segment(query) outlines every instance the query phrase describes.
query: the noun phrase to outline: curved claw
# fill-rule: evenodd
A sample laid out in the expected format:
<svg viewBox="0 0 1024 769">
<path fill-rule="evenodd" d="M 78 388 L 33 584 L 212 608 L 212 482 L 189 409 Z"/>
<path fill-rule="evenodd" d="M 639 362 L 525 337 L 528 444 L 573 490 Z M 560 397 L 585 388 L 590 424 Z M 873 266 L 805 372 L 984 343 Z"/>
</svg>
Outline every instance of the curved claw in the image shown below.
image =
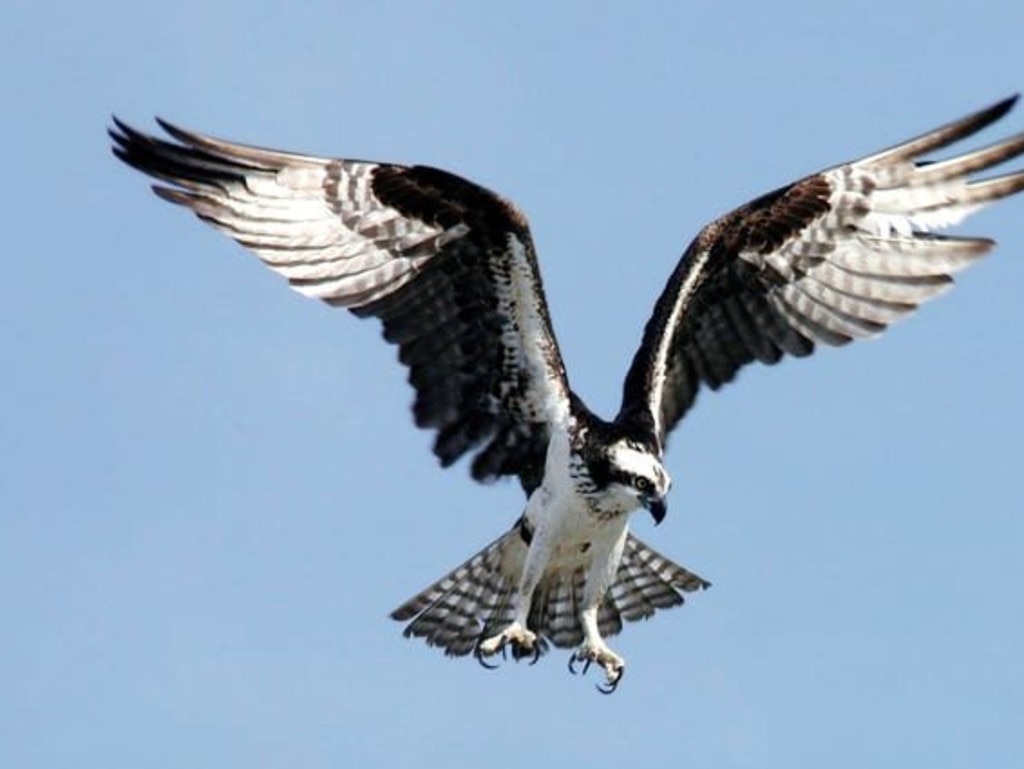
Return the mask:
<svg viewBox="0 0 1024 769">
<path fill-rule="evenodd" d="M 483 654 L 478 651 L 474 654 L 479 664 L 484 668 L 488 670 L 495 670 L 500 666 L 497 664 L 492 664 L 486 661 L 486 659 Z"/>
<path fill-rule="evenodd" d="M 570 656 L 568 663 L 568 669 L 571 674 L 576 675 L 586 675 L 593 661 L 590 657 L 582 656 L 577 653 L 575 653 Z M 576 664 L 583 662 L 581 669 L 577 669 Z"/>
<path fill-rule="evenodd" d="M 535 643 L 528 648 L 516 642 L 512 642 L 512 656 L 515 662 L 519 662 L 523 659 L 529 658 L 529 665 L 535 665 L 541 656 L 541 647 L 539 643 Z M 505 653 L 504 647 L 502 648 L 503 654 Z"/>
<path fill-rule="evenodd" d="M 598 684 L 594 686 L 599 692 L 605 695 L 609 695 L 615 692 L 622 679 L 624 672 L 624 668 L 620 668 L 614 678 L 609 680 L 604 684 Z"/>
</svg>

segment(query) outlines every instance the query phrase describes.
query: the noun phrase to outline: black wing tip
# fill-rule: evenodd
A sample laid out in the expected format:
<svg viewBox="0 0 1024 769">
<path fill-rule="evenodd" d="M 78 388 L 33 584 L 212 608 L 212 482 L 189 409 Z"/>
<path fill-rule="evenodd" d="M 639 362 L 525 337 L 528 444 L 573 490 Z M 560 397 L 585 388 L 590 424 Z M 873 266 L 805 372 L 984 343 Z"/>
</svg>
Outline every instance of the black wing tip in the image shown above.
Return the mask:
<svg viewBox="0 0 1024 769">
<path fill-rule="evenodd" d="M 159 116 L 154 116 L 154 120 L 159 127 L 170 137 L 184 145 L 195 146 L 197 142 L 193 133 Z"/>
<path fill-rule="evenodd" d="M 106 132 L 109 139 L 114 143 L 113 149 L 117 155 L 118 150 L 125 150 L 134 142 L 142 138 L 144 134 L 114 114 L 110 116 L 112 125 L 108 126 Z"/>
<path fill-rule="evenodd" d="M 108 134 L 112 136 L 136 136 L 153 138 L 141 130 L 136 128 L 130 123 L 118 116 L 118 113 L 111 113 L 110 118 L 113 127 L 108 127 Z M 164 131 L 172 135 L 176 132 L 181 133 L 187 133 L 180 127 L 157 115 L 153 117 L 154 122 Z"/>
<path fill-rule="evenodd" d="M 116 114 L 112 113 L 110 117 L 112 125 L 107 127 L 107 134 L 111 139 L 118 140 L 130 130 L 130 126 L 125 122 L 119 118 Z"/>
<path fill-rule="evenodd" d="M 1000 119 L 1010 112 L 1014 108 L 1020 97 L 1020 92 L 1016 92 L 998 101 L 989 107 L 983 110 L 978 116 L 982 125 L 987 125 Z"/>
<path fill-rule="evenodd" d="M 129 150 L 133 147 L 153 147 L 168 143 L 164 139 L 137 128 L 115 114 L 111 114 L 111 125 L 107 127 L 107 135 L 114 143 L 116 148 L 123 148 Z M 187 138 L 189 134 L 182 129 L 160 117 L 155 115 L 154 121 L 164 132 L 177 141 L 183 144 L 189 144 Z"/>
<path fill-rule="evenodd" d="M 400 622 L 405 622 L 411 619 L 421 612 L 407 603 L 395 609 L 388 614 L 389 619 Z"/>
<path fill-rule="evenodd" d="M 153 118 L 155 123 L 161 127 L 165 131 L 170 134 L 179 129 L 172 123 L 156 114 Z"/>
<path fill-rule="evenodd" d="M 192 134 L 159 117 L 154 118 L 158 126 L 166 133 L 167 137 L 151 134 L 137 128 L 113 114 L 107 132 L 112 144 L 111 150 L 115 157 L 129 166 L 147 175 L 179 187 L 213 186 L 240 181 L 248 169 L 244 162 L 212 151 L 206 147 L 198 134 Z M 183 201 L 166 196 L 164 187 L 155 190 L 160 196 L 178 203 Z"/>
<path fill-rule="evenodd" d="M 111 150 L 116 157 L 132 167 L 139 168 L 137 159 L 141 154 L 151 150 L 159 145 L 160 140 L 136 128 L 120 118 L 116 114 L 111 116 L 112 125 L 107 127 L 107 134 L 112 143 Z"/>
<path fill-rule="evenodd" d="M 953 141 L 965 138 L 991 125 L 1006 116 L 1016 106 L 1021 94 L 1017 92 L 1010 95 L 979 111 L 963 119 L 960 123 L 963 133 L 956 136 Z"/>
<path fill-rule="evenodd" d="M 196 196 L 184 191 L 174 188 L 166 187 L 159 185 L 151 185 L 151 189 L 154 194 L 161 199 L 174 204 L 187 206 L 196 199 Z"/>
<path fill-rule="evenodd" d="M 1021 94 L 1019 91 L 1013 93 L 998 103 L 1001 105 L 1005 105 L 1005 109 L 1008 111 L 1014 107 L 1020 98 Z"/>
</svg>

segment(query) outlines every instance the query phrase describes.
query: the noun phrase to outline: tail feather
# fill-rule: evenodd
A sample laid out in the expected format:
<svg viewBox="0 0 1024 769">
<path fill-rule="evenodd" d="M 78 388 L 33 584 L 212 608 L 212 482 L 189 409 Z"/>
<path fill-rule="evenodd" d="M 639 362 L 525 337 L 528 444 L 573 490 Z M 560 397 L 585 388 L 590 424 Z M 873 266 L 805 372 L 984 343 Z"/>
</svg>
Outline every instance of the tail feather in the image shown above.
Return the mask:
<svg viewBox="0 0 1024 769">
<path fill-rule="evenodd" d="M 650 618 L 658 609 L 666 609 L 684 604 L 686 593 L 707 589 L 711 583 L 667 558 L 651 548 L 633 535 L 628 535 L 615 580 L 610 587 L 598 612 L 598 628 L 603 637 L 617 635 L 623 628 L 623 621 L 634 621 Z M 582 629 L 576 620 L 576 633 L 566 646 L 575 646 L 582 642 Z"/>
<path fill-rule="evenodd" d="M 475 650 L 480 641 L 499 632 L 513 620 L 513 602 L 528 547 L 515 528 L 490 544 L 463 564 L 392 612 L 392 619 L 409 622 L 404 631 L 404 636 L 423 638 L 428 645 L 441 647 L 448 656 L 464 656 Z M 658 610 L 680 605 L 684 602 L 684 594 L 708 588 L 710 583 L 658 553 L 630 534 L 627 538 L 615 581 L 608 591 L 598 613 L 598 625 L 603 637 L 621 632 L 623 622 L 649 618 Z M 539 636 L 541 654 L 547 650 L 548 643 L 561 648 L 574 648 L 583 642 L 583 633 L 579 618 L 585 582 L 584 569 L 550 571 L 541 581 L 534 594 L 527 626 Z"/>
<path fill-rule="evenodd" d="M 625 620 L 634 621 L 650 617 L 658 609 L 665 609 L 684 603 L 682 593 L 709 588 L 710 583 L 693 573 L 676 564 L 634 537 L 629 536 L 616 580 L 611 587 L 606 599 Z"/>
<path fill-rule="evenodd" d="M 511 622 L 513 610 L 512 599 L 525 558 L 526 545 L 514 529 L 492 543 L 454 570 L 392 612 L 391 617 L 399 621 L 412 620 L 404 631 L 405 637 L 422 637 L 428 645 L 442 647 L 448 655 L 463 656 L 471 652 L 484 634 Z"/>
</svg>

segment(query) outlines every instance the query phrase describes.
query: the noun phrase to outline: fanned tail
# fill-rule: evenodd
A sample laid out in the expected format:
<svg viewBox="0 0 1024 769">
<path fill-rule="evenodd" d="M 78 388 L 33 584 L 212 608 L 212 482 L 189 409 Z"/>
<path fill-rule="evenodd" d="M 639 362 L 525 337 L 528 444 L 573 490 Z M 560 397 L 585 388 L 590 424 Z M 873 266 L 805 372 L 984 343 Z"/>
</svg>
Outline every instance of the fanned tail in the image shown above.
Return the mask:
<svg viewBox="0 0 1024 769">
<path fill-rule="evenodd" d="M 516 526 L 451 572 L 392 612 L 390 616 L 399 621 L 412 620 L 404 630 L 404 636 L 423 638 L 428 645 L 440 647 L 450 656 L 463 656 L 474 650 L 481 638 L 498 631 L 512 620 L 513 600 L 527 552 L 527 547 Z"/>
<path fill-rule="evenodd" d="M 651 617 L 658 610 L 684 604 L 684 594 L 707 589 L 712 585 L 709 581 L 670 560 L 634 536 L 629 534 L 615 581 L 609 590 L 599 616 L 599 628 L 604 636 L 613 635 L 621 630 L 622 620 L 635 621 Z"/>
<path fill-rule="evenodd" d="M 513 620 L 514 600 L 527 550 L 517 526 L 490 544 L 463 564 L 392 612 L 391 617 L 399 621 L 410 621 L 404 632 L 405 637 L 422 637 L 429 645 L 441 647 L 448 656 L 464 656 L 474 651 L 481 640 L 500 631 Z M 685 594 L 710 587 L 709 582 L 657 552 L 635 537 L 628 535 L 616 578 L 606 595 L 599 611 L 598 622 L 601 634 L 606 637 L 620 633 L 624 622 L 649 618 L 658 610 L 683 604 Z M 583 642 L 583 632 L 579 618 L 585 580 L 584 568 L 572 570 L 554 570 L 545 575 L 534 594 L 528 622 L 528 628 L 537 634 L 541 654 L 546 651 L 549 643 L 561 648 L 575 648 Z"/>
</svg>

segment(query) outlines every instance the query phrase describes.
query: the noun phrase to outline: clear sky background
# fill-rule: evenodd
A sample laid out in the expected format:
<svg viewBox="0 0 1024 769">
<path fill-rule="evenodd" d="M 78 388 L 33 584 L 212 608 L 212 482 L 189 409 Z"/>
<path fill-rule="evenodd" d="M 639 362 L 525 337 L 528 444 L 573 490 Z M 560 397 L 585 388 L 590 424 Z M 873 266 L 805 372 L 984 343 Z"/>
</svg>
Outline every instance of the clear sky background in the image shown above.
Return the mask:
<svg viewBox="0 0 1024 769">
<path fill-rule="evenodd" d="M 516 485 L 474 486 L 464 465 L 442 473 L 407 413 L 412 391 L 375 325 L 301 298 L 231 242 L 149 194 L 145 180 L 113 160 L 103 131 L 112 112 L 145 126 L 154 114 L 228 138 L 303 151 L 433 164 L 464 174 L 513 198 L 530 216 L 558 337 L 575 387 L 599 413 L 613 413 L 623 374 L 654 300 L 690 237 L 710 218 L 805 173 L 874 151 L 1024 88 L 1024 3 L 1005 2 L 543 3 L 63 3 L 6 0 L 0 8 L 0 91 L 3 95 L 3 280 L 0 284 L 0 764 L 6 767 L 181 767 L 638 766 L 737 767 L 1015 767 L 1024 760 L 1024 500 L 1021 437 L 1024 432 L 1024 196 L 980 214 L 959 231 L 998 238 L 998 252 L 960 278 L 957 288 L 879 340 L 744 373 L 726 392 L 704 396 L 671 443 L 667 464 L 676 481 L 663 526 L 637 516 L 635 532 L 714 582 L 713 589 L 613 640 L 630 665 L 617 695 L 605 698 L 565 671 L 566 652 L 492 672 L 404 639 L 387 612 L 511 525 L 523 503 Z M 1024 130 L 1022 109 L 979 142 Z"/>
</svg>

